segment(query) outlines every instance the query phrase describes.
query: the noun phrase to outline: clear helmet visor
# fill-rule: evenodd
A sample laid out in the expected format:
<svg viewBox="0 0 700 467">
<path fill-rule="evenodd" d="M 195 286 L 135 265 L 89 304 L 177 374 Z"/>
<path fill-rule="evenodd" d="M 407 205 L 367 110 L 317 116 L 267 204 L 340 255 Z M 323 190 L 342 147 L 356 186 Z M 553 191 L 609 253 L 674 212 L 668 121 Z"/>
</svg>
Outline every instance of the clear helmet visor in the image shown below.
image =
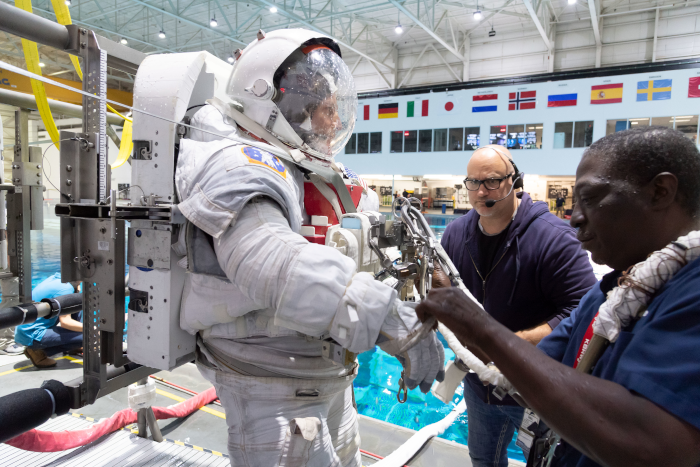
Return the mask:
<svg viewBox="0 0 700 467">
<path fill-rule="evenodd" d="M 357 106 L 357 96 L 353 79 L 350 70 L 340 56 L 327 47 L 319 44 L 303 47 L 292 54 L 280 67 L 275 74 L 275 85 L 277 92 L 274 100 L 282 114 L 300 138 L 314 151 L 324 158 L 332 158 L 345 146 L 354 129 Z"/>
</svg>

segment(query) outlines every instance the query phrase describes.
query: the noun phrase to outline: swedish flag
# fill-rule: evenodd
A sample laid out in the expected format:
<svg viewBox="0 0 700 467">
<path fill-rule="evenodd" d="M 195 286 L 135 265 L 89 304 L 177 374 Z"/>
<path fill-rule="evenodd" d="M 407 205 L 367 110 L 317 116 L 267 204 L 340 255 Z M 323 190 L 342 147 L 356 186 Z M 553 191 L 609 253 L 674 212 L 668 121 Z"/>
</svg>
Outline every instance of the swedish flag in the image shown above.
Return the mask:
<svg viewBox="0 0 700 467">
<path fill-rule="evenodd" d="M 638 82 L 637 93 L 637 102 L 657 100 L 667 100 L 671 98 L 672 83 L 672 79 L 664 79 L 660 80 L 656 80 L 642 81 Z"/>
</svg>

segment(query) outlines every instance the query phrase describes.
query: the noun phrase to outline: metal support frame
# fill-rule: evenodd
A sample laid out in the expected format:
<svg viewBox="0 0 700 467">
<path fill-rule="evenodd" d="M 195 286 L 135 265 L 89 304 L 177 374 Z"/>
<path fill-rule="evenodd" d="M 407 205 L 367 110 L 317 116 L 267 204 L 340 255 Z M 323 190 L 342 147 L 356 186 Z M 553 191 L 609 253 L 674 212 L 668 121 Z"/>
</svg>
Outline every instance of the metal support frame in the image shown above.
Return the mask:
<svg viewBox="0 0 700 467">
<path fill-rule="evenodd" d="M 601 30 L 600 7 L 600 0 L 588 0 L 589 11 L 596 45 L 595 67 L 597 68 L 601 67 L 602 61 L 602 37 Z"/>
<path fill-rule="evenodd" d="M 660 9 L 657 8 L 655 12 L 655 17 L 654 30 L 652 50 L 652 60 L 651 58 L 652 63 L 656 62 L 657 56 L 657 48 L 658 32 L 658 28 L 660 13 Z"/>
<path fill-rule="evenodd" d="M 71 391 L 71 407 L 76 408 L 93 403 L 96 399 L 144 378 L 158 370 L 132 363 L 124 356 L 122 343 L 125 318 L 125 246 L 126 234 L 125 217 L 148 218 L 149 209 L 128 210 L 118 217 L 115 192 L 110 190 L 110 170 L 107 157 L 106 73 L 108 66 L 127 73 L 135 73 L 145 55 L 97 35 L 92 31 L 74 25 L 63 26 L 0 2 L 0 30 L 81 56 L 83 68 L 83 90 L 99 99 L 83 96 L 82 116 L 83 122 L 82 133 L 60 132 L 60 163 L 61 179 L 59 187 L 63 203 L 57 206 L 56 213 L 61 217 L 61 273 L 63 282 L 83 281 L 83 335 L 84 353 L 83 376 L 66 384 Z M 43 200 L 40 172 L 42 153 L 28 146 L 28 111 L 19 109 L 16 114 L 16 139 L 13 168 L 13 185 L 13 193 L 8 196 L 8 230 L 12 273 L 19 277 L 19 301 L 31 301 L 31 274 L 30 229 L 42 227 L 41 204 L 32 203 L 32 199 Z M 170 219 L 169 212 L 156 218 Z"/>
</svg>

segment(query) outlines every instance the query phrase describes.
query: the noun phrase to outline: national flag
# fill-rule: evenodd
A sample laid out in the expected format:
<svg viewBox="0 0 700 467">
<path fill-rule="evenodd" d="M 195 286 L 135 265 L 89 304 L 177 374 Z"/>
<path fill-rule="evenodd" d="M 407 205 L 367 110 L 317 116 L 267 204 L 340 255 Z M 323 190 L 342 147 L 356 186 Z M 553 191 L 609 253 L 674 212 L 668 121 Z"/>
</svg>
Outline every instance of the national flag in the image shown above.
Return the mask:
<svg viewBox="0 0 700 467">
<path fill-rule="evenodd" d="M 608 84 L 592 86 L 591 91 L 591 104 L 600 104 L 621 103 L 622 99 L 623 83 L 618 83 L 616 84 Z"/>
<path fill-rule="evenodd" d="M 454 108 L 454 103 L 450 101 L 448 101 L 445 105 L 445 110 L 448 111 L 448 112 L 453 110 Z"/>
<path fill-rule="evenodd" d="M 414 117 L 414 109 L 415 103 L 414 101 L 410 101 L 408 102 L 407 103 L 407 117 Z"/>
<path fill-rule="evenodd" d="M 390 103 L 386 104 L 379 104 L 378 109 L 378 118 L 382 119 L 389 118 L 398 118 L 398 103 Z"/>
<path fill-rule="evenodd" d="M 472 111 L 473 113 L 484 112 L 492 112 L 497 111 L 497 105 L 492 105 L 490 106 L 474 106 L 472 107 Z"/>
<path fill-rule="evenodd" d="M 428 116 L 428 110 L 429 102 L 426 98 L 426 100 L 415 101 L 411 101 L 407 102 L 407 110 L 406 117 L 412 117 L 416 116 L 416 107 L 421 106 L 420 116 Z"/>
<path fill-rule="evenodd" d="M 637 102 L 640 102 L 656 100 L 667 100 L 671 98 L 672 83 L 672 79 L 664 79 L 660 80 L 656 80 L 642 81 L 638 82 L 637 91 Z"/>
<path fill-rule="evenodd" d="M 497 100 L 498 96 L 498 94 L 487 94 L 483 95 L 474 95 L 473 97 L 473 101 L 474 101 Z"/>
<path fill-rule="evenodd" d="M 688 96 L 689 98 L 693 98 L 700 97 L 700 77 L 691 77 L 689 80 L 689 87 Z"/>
<path fill-rule="evenodd" d="M 370 118 L 370 106 L 368 105 L 364 105 L 364 110 L 363 114 L 364 120 L 369 120 Z"/>
<path fill-rule="evenodd" d="M 508 110 L 515 110 L 534 109 L 536 106 L 536 91 L 524 91 L 522 92 L 513 92 L 509 93 L 509 106 Z"/>
<path fill-rule="evenodd" d="M 577 106 L 577 92 L 572 94 L 548 95 L 548 107 Z"/>
</svg>

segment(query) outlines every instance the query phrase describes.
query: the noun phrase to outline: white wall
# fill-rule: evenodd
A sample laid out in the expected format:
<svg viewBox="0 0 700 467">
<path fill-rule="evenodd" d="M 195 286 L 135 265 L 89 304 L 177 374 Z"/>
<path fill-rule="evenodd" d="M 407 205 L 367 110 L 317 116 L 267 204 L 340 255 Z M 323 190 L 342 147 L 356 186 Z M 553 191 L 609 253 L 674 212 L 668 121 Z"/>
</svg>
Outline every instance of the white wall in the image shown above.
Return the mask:
<svg viewBox="0 0 700 467">
<path fill-rule="evenodd" d="M 700 99 L 688 98 L 689 77 L 700 76 L 700 68 L 641 74 L 538 83 L 525 86 L 509 86 L 462 90 L 449 93 L 437 92 L 415 96 L 401 96 L 360 100 L 358 116 L 361 120 L 363 105 L 370 105 L 370 121 L 356 121 L 356 133 L 382 131 L 382 154 L 338 155 L 338 159 L 358 173 L 383 174 L 464 174 L 471 151 L 407 153 L 390 153 L 390 132 L 412 130 L 480 126 L 481 146 L 488 144 L 490 125 L 543 123 L 542 149 L 513 150 L 513 156 L 520 170 L 528 174 L 551 175 L 573 175 L 583 152 L 583 148 L 553 149 L 554 122 L 594 120 L 594 141 L 604 136 L 607 119 L 684 115 L 698 115 L 700 111 Z M 636 102 L 637 82 L 652 79 L 673 79 L 672 99 L 663 101 Z M 590 100 L 591 86 L 608 83 L 623 83 L 623 103 L 591 105 Z M 508 93 L 527 90 L 537 90 L 537 108 L 530 110 L 508 111 Z M 498 93 L 498 112 L 472 113 L 473 96 L 482 93 Z M 573 107 L 547 108 L 548 94 L 578 93 L 578 105 Z M 429 98 L 429 117 L 406 118 L 406 101 Z M 394 119 L 377 119 L 378 103 L 399 102 L 399 117 Z M 455 104 L 451 112 L 444 111 L 444 105 L 448 100 Z M 420 115 L 420 107 L 416 105 L 416 115 Z"/>
</svg>

